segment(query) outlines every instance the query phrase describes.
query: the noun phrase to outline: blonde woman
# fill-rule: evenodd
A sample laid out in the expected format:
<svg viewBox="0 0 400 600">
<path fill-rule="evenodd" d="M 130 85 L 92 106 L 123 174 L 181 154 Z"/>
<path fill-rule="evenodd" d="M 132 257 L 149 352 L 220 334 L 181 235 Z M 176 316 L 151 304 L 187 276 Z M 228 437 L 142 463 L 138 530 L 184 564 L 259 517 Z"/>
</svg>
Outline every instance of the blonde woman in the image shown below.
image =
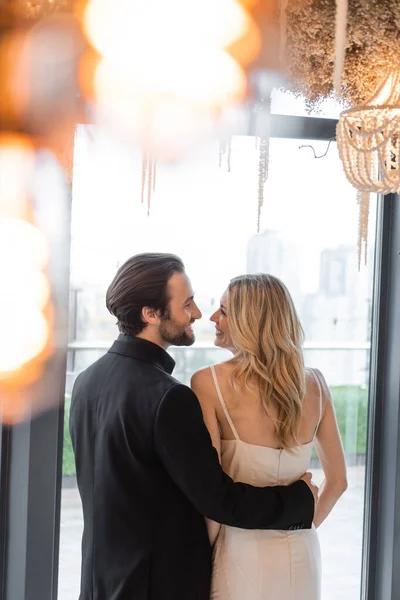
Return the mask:
<svg viewBox="0 0 400 600">
<path fill-rule="evenodd" d="M 201 404 L 205 421 L 224 470 L 235 480 L 258 486 L 291 484 L 308 470 L 313 446 L 317 449 L 325 477 L 315 509 L 314 526 L 311 530 L 275 531 L 243 530 L 207 522 L 211 543 L 215 544 L 211 600 L 319 600 L 321 596 L 321 568 L 319 543 L 316 529 L 324 521 L 347 486 L 345 460 L 331 397 L 323 375 L 315 369 L 305 369 L 302 350 L 303 331 L 289 292 L 280 280 L 268 274 L 239 276 L 232 280 L 222 297 L 220 308 L 210 317 L 216 328 L 215 345 L 232 351 L 233 359 L 195 373 L 192 379 L 192 387 Z"/>
</svg>

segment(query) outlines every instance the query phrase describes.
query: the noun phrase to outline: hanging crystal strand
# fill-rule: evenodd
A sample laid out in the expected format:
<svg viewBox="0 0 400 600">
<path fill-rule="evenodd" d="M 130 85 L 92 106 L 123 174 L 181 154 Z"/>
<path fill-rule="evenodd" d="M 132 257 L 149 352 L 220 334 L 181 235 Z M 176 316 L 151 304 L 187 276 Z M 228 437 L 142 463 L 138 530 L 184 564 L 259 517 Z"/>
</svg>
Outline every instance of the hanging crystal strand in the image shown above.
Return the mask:
<svg viewBox="0 0 400 600">
<path fill-rule="evenodd" d="M 228 172 L 232 171 L 231 170 L 231 160 L 232 142 L 232 136 L 229 136 L 227 144 L 227 164 Z"/>
<path fill-rule="evenodd" d="M 268 99 L 262 102 L 260 106 L 259 127 L 259 153 L 258 176 L 258 197 L 257 220 L 257 233 L 260 233 L 261 216 L 261 212 L 264 202 L 264 197 L 265 183 L 267 182 L 269 169 L 270 122 L 271 99 L 269 96 Z"/>
<path fill-rule="evenodd" d="M 369 207 L 370 209 L 370 193 L 363 191 L 357 191 L 357 201 L 359 208 L 358 235 L 358 269 L 360 272 L 362 252 L 364 254 L 364 264 L 366 265 L 367 261 L 368 239 Z"/>
<path fill-rule="evenodd" d="M 141 196 L 141 201 L 143 204 L 144 200 L 144 197 L 147 178 L 148 164 L 148 152 L 144 151 L 142 155 L 142 175 Z"/>
<path fill-rule="evenodd" d="M 146 191 L 147 187 L 147 213 L 149 216 L 150 213 L 152 194 L 155 190 L 156 184 L 157 162 L 155 158 L 147 151 L 143 152 L 142 165 L 142 173 L 141 196 L 141 201 L 143 204 Z"/>
<path fill-rule="evenodd" d="M 219 140 L 219 168 L 221 168 L 222 164 L 222 159 L 226 152 L 226 139 L 224 138 Z"/>
<path fill-rule="evenodd" d="M 222 160 L 225 155 L 226 155 L 227 163 L 227 169 L 229 173 L 231 170 L 231 146 L 232 140 L 231 136 L 227 136 L 229 137 L 224 137 L 220 139 L 219 146 L 219 167 L 221 168 L 222 164 Z"/>
<path fill-rule="evenodd" d="M 152 191 L 155 192 L 156 184 L 157 166 L 157 162 L 155 158 L 153 158 L 153 180 Z"/>
<path fill-rule="evenodd" d="M 261 138 L 259 148 L 259 162 L 258 169 L 259 173 L 258 182 L 258 199 L 257 222 L 257 234 L 260 230 L 261 212 L 264 201 L 264 193 L 265 185 L 268 175 L 269 146 L 269 140 L 266 138 Z"/>
<path fill-rule="evenodd" d="M 150 157 L 148 162 L 149 162 L 148 172 L 147 191 L 147 214 L 149 217 L 151 204 L 151 200 L 153 185 L 153 178 L 154 162 L 154 158 Z"/>
</svg>

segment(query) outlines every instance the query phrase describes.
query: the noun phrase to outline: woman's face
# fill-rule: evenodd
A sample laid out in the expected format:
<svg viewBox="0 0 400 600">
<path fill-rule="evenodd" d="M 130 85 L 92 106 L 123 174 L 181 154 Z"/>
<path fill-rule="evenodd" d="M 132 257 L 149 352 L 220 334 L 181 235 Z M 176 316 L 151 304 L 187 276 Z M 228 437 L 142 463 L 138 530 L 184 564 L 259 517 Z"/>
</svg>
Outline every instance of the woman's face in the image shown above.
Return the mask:
<svg viewBox="0 0 400 600">
<path fill-rule="evenodd" d="M 214 342 L 215 346 L 230 350 L 232 352 L 236 352 L 230 335 L 229 326 L 227 315 L 227 299 L 228 295 L 227 290 L 223 294 L 220 301 L 220 306 L 217 311 L 214 312 L 210 319 L 215 325 L 215 338 Z"/>
</svg>

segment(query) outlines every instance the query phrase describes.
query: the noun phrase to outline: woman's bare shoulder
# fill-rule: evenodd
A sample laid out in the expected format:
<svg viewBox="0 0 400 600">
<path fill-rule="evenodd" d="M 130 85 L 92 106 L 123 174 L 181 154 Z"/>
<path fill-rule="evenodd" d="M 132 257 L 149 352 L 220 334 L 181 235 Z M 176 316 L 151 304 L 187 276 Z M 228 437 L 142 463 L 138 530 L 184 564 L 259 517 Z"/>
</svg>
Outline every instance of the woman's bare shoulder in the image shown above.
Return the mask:
<svg viewBox="0 0 400 600">
<path fill-rule="evenodd" d="M 324 376 L 320 370 L 316 368 L 312 368 L 308 367 L 306 370 L 306 384 L 314 389 L 319 393 L 320 388 L 321 389 L 323 396 L 329 395 L 329 388 L 326 381 Z"/>
<path fill-rule="evenodd" d="M 191 387 L 194 387 L 202 389 L 205 388 L 215 387 L 214 381 L 212 373 L 211 367 L 206 367 L 199 370 L 194 373 L 191 379 Z M 214 368 L 217 375 L 218 379 L 222 378 L 228 373 L 231 368 L 228 362 L 222 362 L 211 366 Z"/>
<path fill-rule="evenodd" d="M 212 375 L 210 367 L 206 367 L 197 371 L 192 375 L 191 380 L 191 387 L 201 388 L 205 386 L 209 386 L 212 381 Z"/>
<path fill-rule="evenodd" d="M 316 408 L 316 409 L 320 407 L 320 400 L 322 400 L 322 410 L 324 413 L 327 403 L 331 401 L 330 391 L 324 376 L 318 368 L 306 368 L 306 401 L 311 406 Z"/>
</svg>

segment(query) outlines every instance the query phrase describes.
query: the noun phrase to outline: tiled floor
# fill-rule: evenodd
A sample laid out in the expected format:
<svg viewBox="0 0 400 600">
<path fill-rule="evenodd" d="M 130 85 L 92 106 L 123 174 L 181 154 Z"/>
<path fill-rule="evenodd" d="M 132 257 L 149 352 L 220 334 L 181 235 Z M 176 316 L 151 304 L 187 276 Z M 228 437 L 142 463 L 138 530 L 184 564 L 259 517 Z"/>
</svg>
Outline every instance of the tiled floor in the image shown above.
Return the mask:
<svg viewBox="0 0 400 600">
<path fill-rule="evenodd" d="M 319 530 L 322 551 L 323 565 L 323 600 L 359 600 L 360 594 L 360 585 L 362 542 L 363 507 L 364 497 L 364 467 L 350 467 L 348 472 L 349 478 L 349 488 L 330 516 Z M 82 529 L 82 517 L 80 499 L 76 488 L 63 489 L 62 500 L 60 546 L 59 593 L 58 600 L 78 600 L 79 594 L 80 562 L 80 548 Z M 316 482 L 320 482 L 322 474 L 315 471 L 313 477 Z"/>
</svg>

